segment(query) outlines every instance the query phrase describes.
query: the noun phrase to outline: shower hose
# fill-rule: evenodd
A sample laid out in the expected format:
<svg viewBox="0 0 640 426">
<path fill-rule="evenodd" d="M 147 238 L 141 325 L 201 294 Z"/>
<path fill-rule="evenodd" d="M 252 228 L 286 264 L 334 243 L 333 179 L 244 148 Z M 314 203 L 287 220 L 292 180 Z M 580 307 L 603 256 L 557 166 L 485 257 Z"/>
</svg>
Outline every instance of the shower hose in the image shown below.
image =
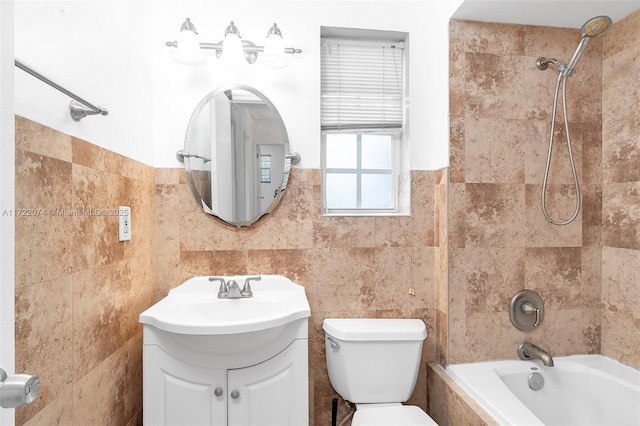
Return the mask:
<svg viewBox="0 0 640 426">
<path fill-rule="evenodd" d="M 566 225 L 574 221 L 578 215 L 580 208 L 580 191 L 574 158 L 573 157 L 568 119 L 566 101 L 566 83 L 567 77 L 560 72 L 555 89 L 551 128 L 550 133 L 548 154 L 543 182 L 541 199 L 542 209 L 545 218 L 551 223 L 559 226 Z M 550 168 L 554 138 L 558 95 L 561 83 L 562 83 L 562 93 L 564 122 L 568 152 L 575 187 L 576 197 L 576 206 L 573 214 L 567 221 L 557 221 L 550 217 L 546 208 L 546 191 Z"/>
</svg>

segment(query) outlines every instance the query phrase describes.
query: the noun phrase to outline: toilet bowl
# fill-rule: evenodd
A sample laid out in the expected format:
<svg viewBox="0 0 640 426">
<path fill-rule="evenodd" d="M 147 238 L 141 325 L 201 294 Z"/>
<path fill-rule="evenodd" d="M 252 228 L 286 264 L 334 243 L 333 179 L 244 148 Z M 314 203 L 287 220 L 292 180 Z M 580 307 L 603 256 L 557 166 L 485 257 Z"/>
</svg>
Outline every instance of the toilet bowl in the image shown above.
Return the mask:
<svg viewBox="0 0 640 426">
<path fill-rule="evenodd" d="M 325 332 L 326 360 L 330 381 L 334 389 L 342 398 L 355 404 L 357 408 L 352 420 L 351 426 L 415 426 L 438 425 L 423 410 L 416 406 L 402 405 L 412 395 L 417 379 L 423 342 L 426 337 L 426 329 L 423 321 L 415 319 L 357 319 L 325 319 L 322 326 Z"/>
</svg>

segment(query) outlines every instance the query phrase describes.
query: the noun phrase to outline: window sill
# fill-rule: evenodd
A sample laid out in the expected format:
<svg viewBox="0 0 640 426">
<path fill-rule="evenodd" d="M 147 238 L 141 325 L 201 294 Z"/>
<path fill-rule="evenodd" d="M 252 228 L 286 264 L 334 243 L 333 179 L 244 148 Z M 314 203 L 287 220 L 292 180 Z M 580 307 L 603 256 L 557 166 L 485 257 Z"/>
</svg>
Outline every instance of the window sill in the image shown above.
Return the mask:
<svg viewBox="0 0 640 426">
<path fill-rule="evenodd" d="M 411 213 L 401 212 L 338 212 L 331 212 L 329 213 L 322 213 L 322 217 L 411 217 Z"/>
</svg>

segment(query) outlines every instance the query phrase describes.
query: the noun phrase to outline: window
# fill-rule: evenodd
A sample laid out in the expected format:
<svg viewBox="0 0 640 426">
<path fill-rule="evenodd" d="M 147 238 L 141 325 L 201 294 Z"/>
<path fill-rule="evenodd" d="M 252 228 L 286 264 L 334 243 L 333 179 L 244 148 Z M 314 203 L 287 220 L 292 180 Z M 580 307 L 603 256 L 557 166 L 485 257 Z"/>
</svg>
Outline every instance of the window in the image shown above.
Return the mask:
<svg viewBox="0 0 640 426">
<path fill-rule="evenodd" d="M 260 155 L 260 177 L 261 175 L 260 182 L 263 183 L 271 183 L 271 155 Z"/>
<path fill-rule="evenodd" d="M 326 158 L 325 177 L 326 195 L 326 209 L 393 209 L 395 204 L 392 161 L 393 157 L 393 136 L 383 134 L 348 133 L 332 133 L 326 135 L 325 142 Z"/>
<path fill-rule="evenodd" d="M 323 36 L 321 54 L 321 117 L 322 139 L 323 213 L 330 215 L 387 215 L 408 213 L 409 178 L 402 168 L 403 158 L 408 155 L 407 150 L 402 148 L 405 135 L 404 128 L 405 88 L 404 33 L 392 33 L 392 39 L 379 40 L 389 32 L 322 28 L 324 33 L 341 33 L 342 37 L 331 37 Z M 344 37 L 344 34 L 358 37 Z"/>
</svg>

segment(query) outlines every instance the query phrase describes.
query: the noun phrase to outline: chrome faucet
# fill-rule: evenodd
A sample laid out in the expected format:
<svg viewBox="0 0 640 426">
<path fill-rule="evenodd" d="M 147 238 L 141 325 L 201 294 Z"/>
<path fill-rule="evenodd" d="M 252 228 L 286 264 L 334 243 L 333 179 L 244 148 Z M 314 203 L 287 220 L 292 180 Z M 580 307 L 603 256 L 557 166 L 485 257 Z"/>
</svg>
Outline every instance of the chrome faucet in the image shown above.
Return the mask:
<svg viewBox="0 0 640 426">
<path fill-rule="evenodd" d="M 253 293 L 250 284 L 251 281 L 261 281 L 261 276 L 254 276 L 252 277 L 246 277 L 242 290 L 241 290 L 235 280 L 229 280 L 227 283 L 223 278 L 217 277 L 209 277 L 209 282 L 220 281 L 220 287 L 218 293 L 218 299 L 226 299 L 249 298 L 253 297 Z"/>
<path fill-rule="evenodd" d="M 554 366 L 554 362 L 549 350 L 545 350 L 541 348 L 536 345 L 529 342 L 525 342 L 520 344 L 517 351 L 519 358 L 523 360 L 536 359 L 541 360 L 545 366 L 552 367 Z"/>
</svg>

